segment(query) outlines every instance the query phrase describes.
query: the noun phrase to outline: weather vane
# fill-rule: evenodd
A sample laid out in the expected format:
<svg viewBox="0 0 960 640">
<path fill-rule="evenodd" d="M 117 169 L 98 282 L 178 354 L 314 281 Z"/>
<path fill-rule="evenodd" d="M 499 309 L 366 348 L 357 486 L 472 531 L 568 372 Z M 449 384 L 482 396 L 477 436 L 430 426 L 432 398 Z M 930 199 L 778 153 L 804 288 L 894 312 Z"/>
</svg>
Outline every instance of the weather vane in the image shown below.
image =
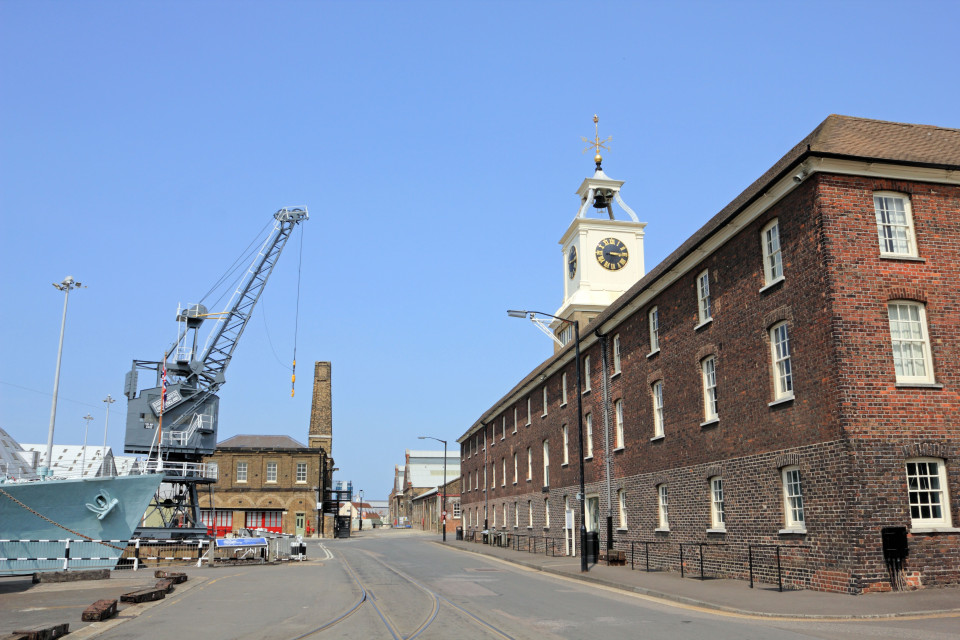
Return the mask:
<svg viewBox="0 0 960 640">
<path fill-rule="evenodd" d="M 595 139 L 592 141 L 584 137 L 581 137 L 582 141 L 588 144 L 584 149 L 583 154 L 592 149 L 596 150 L 596 154 L 594 159 L 598 169 L 601 167 L 602 157 L 599 152 L 601 148 L 608 151 L 611 150 L 604 144 L 612 141 L 612 136 L 608 136 L 605 140 L 601 141 L 599 137 L 598 128 L 598 117 L 595 113 L 593 117 L 593 121 L 595 125 Z"/>
</svg>

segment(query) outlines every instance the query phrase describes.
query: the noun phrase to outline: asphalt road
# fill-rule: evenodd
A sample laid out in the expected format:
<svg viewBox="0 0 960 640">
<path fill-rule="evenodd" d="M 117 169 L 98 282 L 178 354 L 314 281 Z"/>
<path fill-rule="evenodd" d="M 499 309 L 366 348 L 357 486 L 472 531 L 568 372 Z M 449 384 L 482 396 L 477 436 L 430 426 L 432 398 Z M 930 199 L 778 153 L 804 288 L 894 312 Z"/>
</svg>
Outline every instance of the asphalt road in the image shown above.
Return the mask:
<svg viewBox="0 0 960 640">
<path fill-rule="evenodd" d="M 439 638 L 551 640 L 557 638 L 616 640 L 622 638 L 725 639 L 818 638 L 828 639 L 883 638 L 936 640 L 960 638 L 960 619 L 955 617 L 866 621 L 824 622 L 747 617 L 682 606 L 550 575 L 433 544 L 432 538 L 416 532 L 387 530 L 346 539 L 309 543 L 310 562 L 280 565 L 190 569 L 191 580 L 164 601 L 126 608 L 114 621 L 89 625 L 72 634 L 70 638 L 208 640 L 251 638 L 285 640 L 304 638 L 382 639 Z M 1 594 L 3 617 L 11 614 L 9 594 Z"/>
</svg>

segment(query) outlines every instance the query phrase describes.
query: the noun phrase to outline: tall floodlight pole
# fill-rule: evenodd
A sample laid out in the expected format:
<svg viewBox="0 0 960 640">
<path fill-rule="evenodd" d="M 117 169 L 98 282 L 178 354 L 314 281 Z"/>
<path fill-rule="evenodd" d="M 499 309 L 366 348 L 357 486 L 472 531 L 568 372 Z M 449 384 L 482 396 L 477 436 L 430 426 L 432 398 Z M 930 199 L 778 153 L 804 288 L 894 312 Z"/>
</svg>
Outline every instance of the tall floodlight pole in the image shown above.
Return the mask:
<svg viewBox="0 0 960 640">
<path fill-rule="evenodd" d="M 94 420 L 93 416 L 88 413 L 88 414 L 82 418 L 85 422 L 84 440 L 82 454 L 81 473 L 81 477 L 83 477 L 85 472 L 85 466 L 87 443 L 87 438 L 90 421 Z"/>
<path fill-rule="evenodd" d="M 104 435 L 103 453 L 104 463 L 105 464 L 106 457 L 107 439 L 108 428 L 110 405 L 116 402 L 109 393 L 108 395 L 103 401 L 106 405 L 106 413 Z"/>
<path fill-rule="evenodd" d="M 568 325 L 572 325 L 574 329 L 576 368 L 576 378 L 578 422 L 579 462 L 579 489 L 578 500 L 580 504 L 580 544 L 581 572 L 588 572 L 586 553 L 585 496 L 583 436 L 582 383 L 580 349 L 579 322 L 558 317 L 548 313 L 522 310 L 507 310 L 509 317 L 528 318 L 540 327 L 543 327 L 538 322 L 536 315 L 549 317 Z M 550 334 L 555 341 L 556 337 Z"/>
<path fill-rule="evenodd" d="M 64 304 L 62 318 L 53 391 L 51 412 L 48 435 L 46 466 L 41 467 L 39 474 L 43 477 L 51 475 L 53 441 L 59 382 L 68 299 L 70 290 L 81 287 L 81 283 L 75 281 L 72 276 L 67 276 L 60 284 L 53 283 L 54 288 L 65 292 Z"/>
<path fill-rule="evenodd" d="M 438 438 L 427 436 L 418 436 L 418 439 L 432 439 L 443 443 L 444 447 L 443 481 L 441 493 L 442 494 L 441 503 L 441 519 L 442 541 L 446 543 L 446 493 L 445 493 L 447 481 L 447 441 Z"/>
</svg>

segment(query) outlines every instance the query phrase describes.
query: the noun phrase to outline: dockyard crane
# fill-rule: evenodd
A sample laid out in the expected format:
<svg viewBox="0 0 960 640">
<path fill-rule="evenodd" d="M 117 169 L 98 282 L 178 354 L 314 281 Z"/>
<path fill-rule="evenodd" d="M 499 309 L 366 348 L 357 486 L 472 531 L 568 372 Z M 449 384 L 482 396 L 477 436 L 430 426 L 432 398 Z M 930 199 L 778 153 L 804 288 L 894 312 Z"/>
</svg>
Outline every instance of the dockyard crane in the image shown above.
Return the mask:
<svg viewBox="0 0 960 640">
<path fill-rule="evenodd" d="M 125 379 L 124 392 L 128 399 L 124 452 L 147 455 L 150 462 L 164 471 L 168 486 L 167 496 L 157 500 L 157 509 L 163 526 L 151 527 L 151 535 L 162 532 L 182 534 L 191 529 L 200 530 L 196 485 L 214 481 L 203 476 L 202 456 L 212 454 L 216 448 L 219 401 L 217 392 L 225 382 L 225 373 L 238 343 L 278 259 L 295 227 L 308 218 L 307 207 L 282 208 L 273 215 L 275 220 L 272 228 L 224 311 L 212 314 L 200 303 L 177 311 L 178 335 L 176 342 L 166 350 L 162 361 L 135 360 Z M 154 371 L 155 386 L 138 391 L 138 377 L 141 370 Z M 198 348 L 200 327 L 207 319 L 216 323 L 202 348 Z"/>
</svg>

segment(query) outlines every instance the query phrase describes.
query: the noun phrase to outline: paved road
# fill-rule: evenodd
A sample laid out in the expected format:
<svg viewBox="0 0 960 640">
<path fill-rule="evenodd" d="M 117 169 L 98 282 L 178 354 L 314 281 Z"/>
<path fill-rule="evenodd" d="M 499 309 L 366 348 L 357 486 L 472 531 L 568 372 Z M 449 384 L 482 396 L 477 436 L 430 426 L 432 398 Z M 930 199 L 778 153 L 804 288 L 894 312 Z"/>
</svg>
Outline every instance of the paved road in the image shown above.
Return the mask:
<svg viewBox="0 0 960 640">
<path fill-rule="evenodd" d="M 827 639 L 884 638 L 938 640 L 960 638 L 960 620 L 956 617 L 839 622 L 816 622 L 739 616 L 681 606 L 534 571 L 494 559 L 439 546 L 420 533 L 387 531 L 308 546 L 311 562 L 289 565 L 190 569 L 191 580 L 166 600 L 124 609 L 120 620 L 90 625 L 69 636 L 76 639 L 97 637 L 106 640 L 152 638 L 178 640 L 201 637 L 207 640 L 247 638 L 286 640 L 302 638 L 386 639 L 441 638 L 549 640 L 559 638 L 616 640 L 620 638 L 721 639 L 820 638 Z"/>
</svg>

